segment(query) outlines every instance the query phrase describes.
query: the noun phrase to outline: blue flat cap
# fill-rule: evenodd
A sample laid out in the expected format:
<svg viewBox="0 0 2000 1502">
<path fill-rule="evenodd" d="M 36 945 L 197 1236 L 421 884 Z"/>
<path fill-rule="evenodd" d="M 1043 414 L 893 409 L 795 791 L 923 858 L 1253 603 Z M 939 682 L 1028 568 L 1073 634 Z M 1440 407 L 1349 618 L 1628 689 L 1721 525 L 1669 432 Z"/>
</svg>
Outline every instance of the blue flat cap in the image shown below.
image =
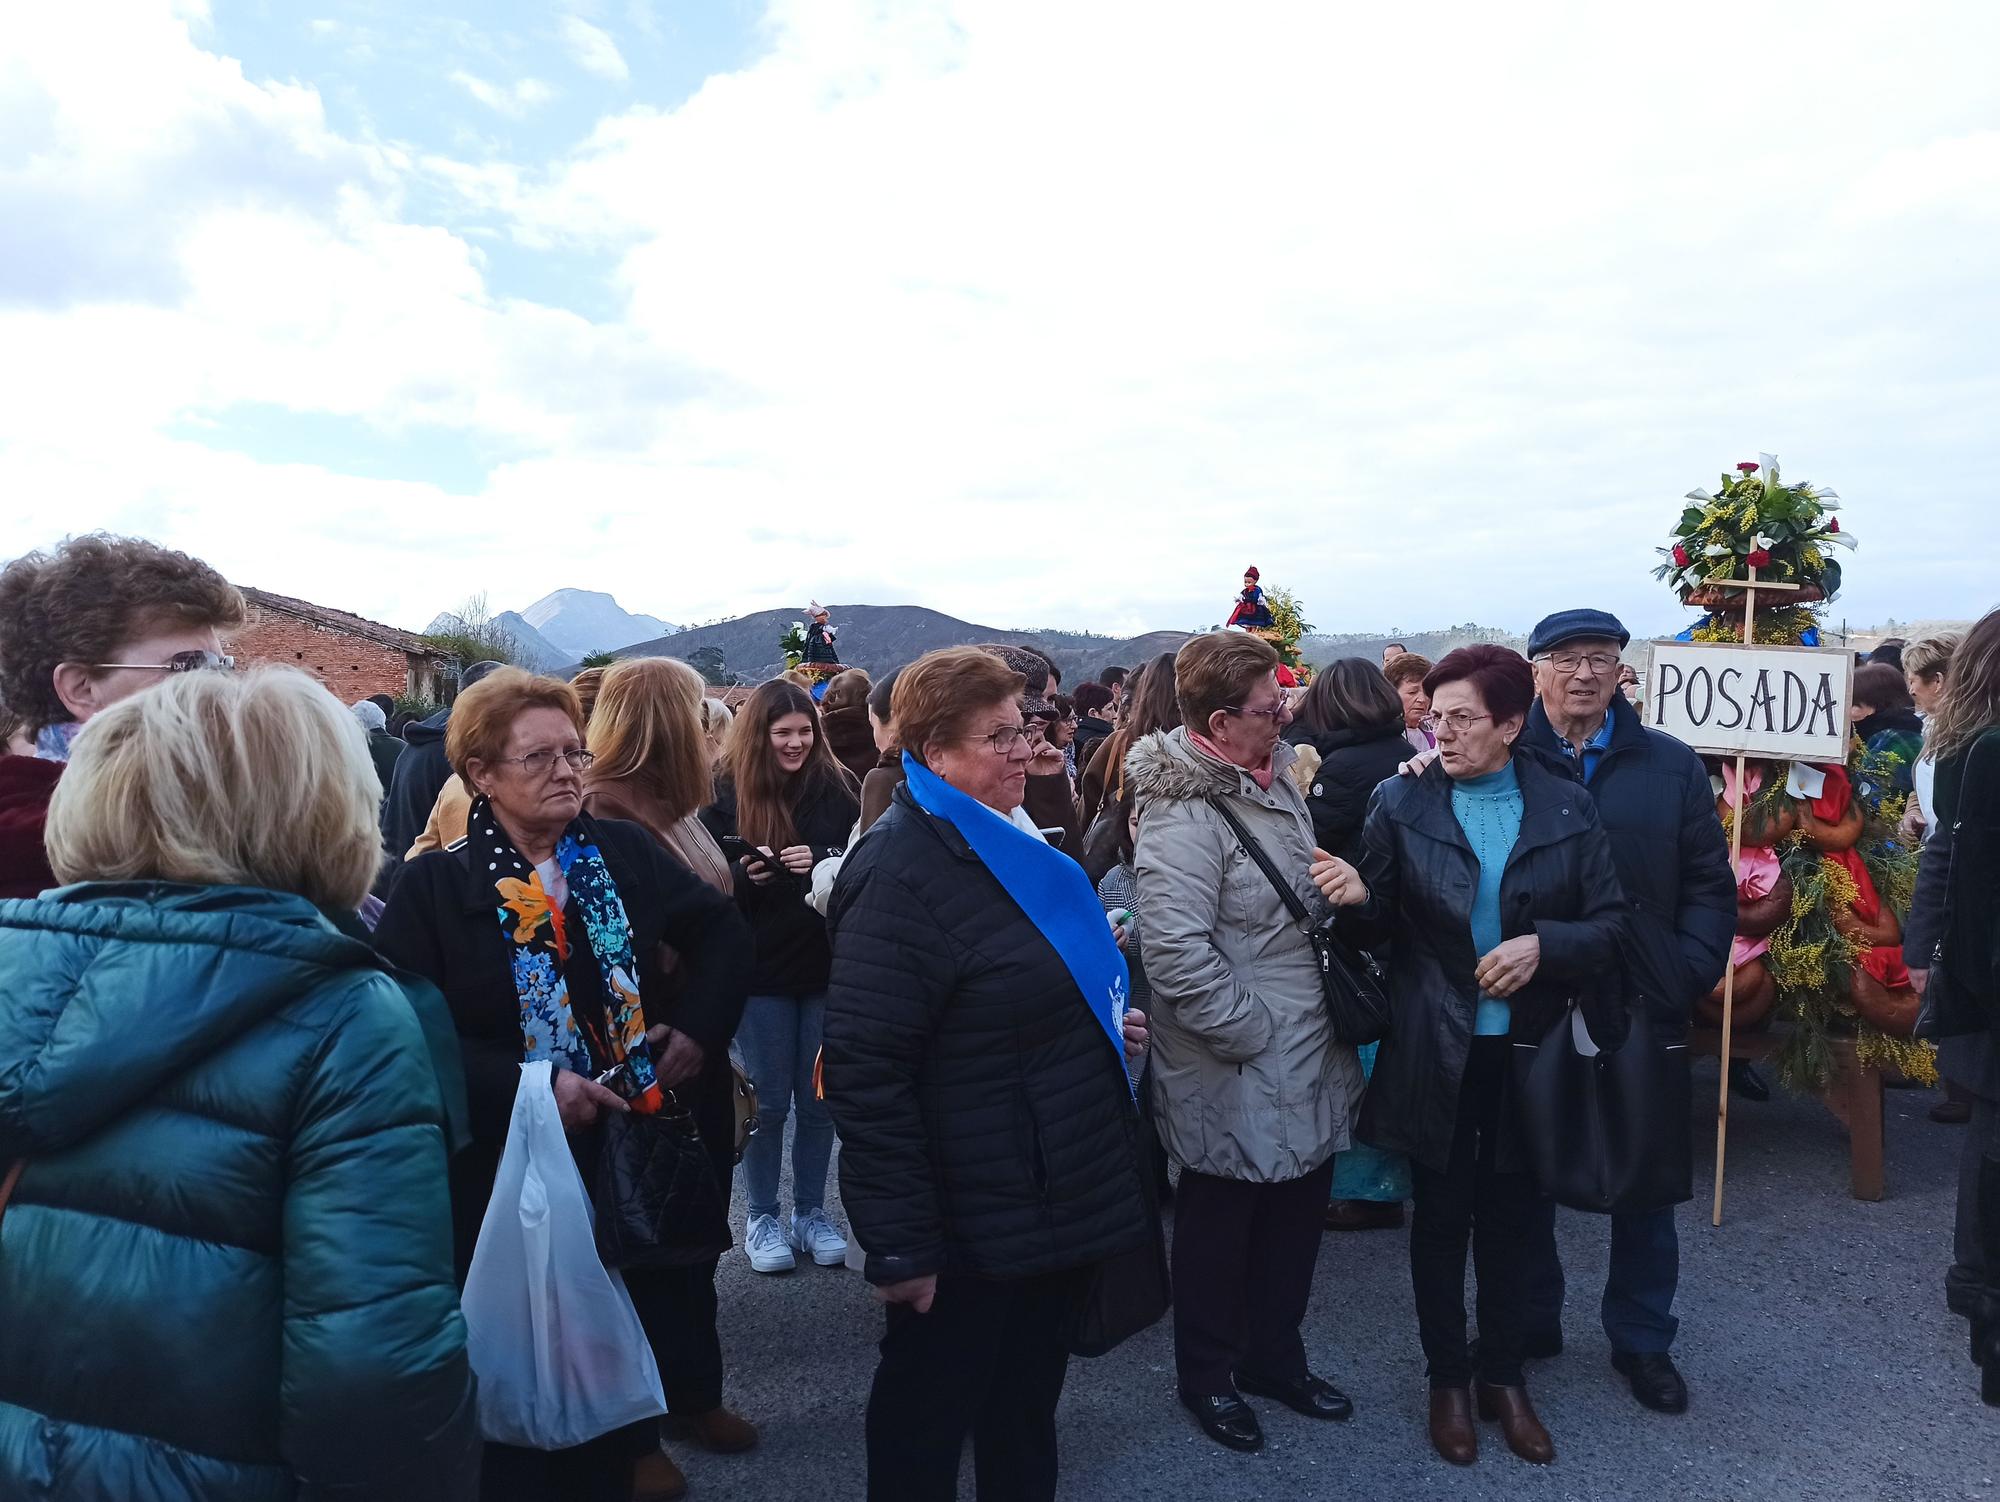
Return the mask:
<svg viewBox="0 0 2000 1502">
<path fill-rule="evenodd" d="M 1537 657 L 1565 643 L 1580 639 L 1611 639 L 1617 642 L 1621 650 L 1630 643 L 1630 634 L 1615 616 L 1605 611 L 1590 609 L 1572 609 L 1554 613 L 1541 620 L 1534 628 L 1529 638 L 1528 657 Z"/>
</svg>

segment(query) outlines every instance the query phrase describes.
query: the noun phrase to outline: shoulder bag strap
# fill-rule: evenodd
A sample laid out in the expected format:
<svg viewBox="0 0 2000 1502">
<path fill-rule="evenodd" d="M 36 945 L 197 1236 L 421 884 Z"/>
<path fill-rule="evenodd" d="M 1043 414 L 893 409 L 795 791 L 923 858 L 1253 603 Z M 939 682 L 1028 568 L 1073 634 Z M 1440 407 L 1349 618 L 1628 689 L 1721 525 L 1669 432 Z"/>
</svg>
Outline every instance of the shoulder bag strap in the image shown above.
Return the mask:
<svg viewBox="0 0 2000 1502">
<path fill-rule="evenodd" d="M 4 1220 L 6 1207 L 25 1168 L 27 1159 L 24 1157 L 15 1159 L 0 1178 L 0 1220 Z"/>
<path fill-rule="evenodd" d="M 1281 898 L 1294 920 L 1302 924 L 1309 922 L 1307 910 L 1295 891 L 1281 875 L 1262 847 L 1232 810 L 1220 798 L 1211 798 L 1210 804 L 1230 827 L 1235 836 Z"/>
</svg>

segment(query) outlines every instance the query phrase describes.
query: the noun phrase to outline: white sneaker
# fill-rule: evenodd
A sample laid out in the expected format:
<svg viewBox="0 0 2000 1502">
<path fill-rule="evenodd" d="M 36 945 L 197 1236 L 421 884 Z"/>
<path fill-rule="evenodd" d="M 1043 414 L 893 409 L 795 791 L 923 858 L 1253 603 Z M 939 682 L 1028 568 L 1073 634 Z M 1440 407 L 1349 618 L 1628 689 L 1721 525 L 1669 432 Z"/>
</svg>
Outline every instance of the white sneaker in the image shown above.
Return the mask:
<svg viewBox="0 0 2000 1502">
<path fill-rule="evenodd" d="M 758 1215 L 750 1218 L 745 1236 L 745 1247 L 751 1267 L 759 1273 L 779 1273 L 792 1271 L 796 1265 L 794 1255 L 777 1217 L 770 1215 Z"/>
<path fill-rule="evenodd" d="M 793 1215 L 789 1238 L 791 1246 L 801 1253 L 810 1255 L 817 1265 L 824 1267 L 844 1266 L 848 1247 L 847 1241 L 834 1226 L 823 1209 L 816 1209 L 803 1216 Z"/>
</svg>

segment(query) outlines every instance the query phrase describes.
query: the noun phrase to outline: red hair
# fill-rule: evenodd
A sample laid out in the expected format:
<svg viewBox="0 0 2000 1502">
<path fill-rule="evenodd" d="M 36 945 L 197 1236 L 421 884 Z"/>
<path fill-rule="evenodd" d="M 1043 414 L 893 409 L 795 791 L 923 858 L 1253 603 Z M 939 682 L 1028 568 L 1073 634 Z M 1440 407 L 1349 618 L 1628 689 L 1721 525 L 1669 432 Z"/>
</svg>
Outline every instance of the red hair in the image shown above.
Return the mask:
<svg viewBox="0 0 2000 1502">
<path fill-rule="evenodd" d="M 1444 656 L 1423 680 L 1425 693 L 1434 698 L 1440 686 L 1459 681 L 1470 682 L 1488 712 L 1496 721 L 1525 717 L 1536 696 L 1533 671 L 1527 660 L 1511 649 L 1492 644 L 1477 644 L 1455 649 Z"/>
</svg>

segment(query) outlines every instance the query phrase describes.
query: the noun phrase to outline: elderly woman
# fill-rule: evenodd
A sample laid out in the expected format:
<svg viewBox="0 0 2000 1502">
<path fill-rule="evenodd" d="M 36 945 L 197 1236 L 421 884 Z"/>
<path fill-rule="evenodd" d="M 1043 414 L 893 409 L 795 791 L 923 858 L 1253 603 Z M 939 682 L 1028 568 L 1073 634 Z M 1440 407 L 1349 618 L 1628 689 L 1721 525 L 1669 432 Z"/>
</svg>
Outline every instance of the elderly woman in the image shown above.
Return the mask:
<svg viewBox="0 0 2000 1502">
<path fill-rule="evenodd" d="M 459 1274 L 468 1268 L 504 1145 L 522 1061 L 549 1060 L 554 1099 L 586 1182 L 594 1169 L 603 1114 L 628 1109 L 627 1101 L 596 1079 L 617 1068 L 636 1084 L 676 1088 L 697 1078 L 710 1055 L 725 1046 L 740 1012 L 749 953 L 748 932 L 729 901 L 671 857 L 643 827 L 583 812 L 584 774 L 591 764 L 580 707 L 569 685 L 509 667 L 491 674 L 458 698 L 447 731 L 447 755 L 473 797 L 467 839 L 405 866 L 375 935 L 382 953 L 442 989 L 459 1037 L 471 1110 L 472 1144 L 451 1165 Z M 570 1450 L 545 1454 L 496 1444 L 486 1446 L 481 1496 L 510 1499 L 627 1499 L 646 1435 L 619 1431 Z M 659 955 L 663 942 L 679 955 L 682 980 L 671 1006 Z M 648 1274 L 626 1277 L 636 1305 L 649 1302 Z"/>
<path fill-rule="evenodd" d="M 892 705 L 908 772 L 889 809 L 848 856 L 832 900 L 833 968 L 826 1015 L 824 1083 L 842 1140 L 841 1191 L 888 1319 L 867 1416 L 868 1496 L 878 1502 L 933 1502 L 954 1497 L 964 1443 L 972 1437 L 979 1495 L 1045 1502 L 1056 1493 L 1055 1412 L 1068 1365 L 1067 1318 L 1092 1265 L 1142 1246 L 1154 1232 L 1136 1151 L 1137 1116 L 1120 1038 L 1127 969 L 1080 867 L 1045 844 L 1021 808 L 1030 755 L 1022 720 L 1023 677 L 985 650 L 960 648 L 928 654 L 900 674 Z M 1144 1019 L 1126 1011 L 1123 1042 L 1135 1044 Z"/>
<path fill-rule="evenodd" d="M 1350 1399 L 1311 1371 L 1299 1328 L 1307 1307 L 1337 1151 L 1346 1148 L 1363 1081 L 1354 1051 L 1333 1040 L 1310 941 L 1224 815 L 1232 813 L 1308 909 L 1322 907 L 1307 875 L 1316 854 L 1310 815 L 1287 771 L 1294 752 L 1280 739 L 1291 713 L 1276 677 L 1280 658 L 1263 639 L 1239 632 L 1196 636 L 1174 658 L 1172 673 L 1183 725 L 1137 743 L 1127 761 L 1127 778 L 1137 802 L 1136 878 L 1144 925 L 1144 959 L 1155 1008 L 1154 1113 L 1167 1154 L 1181 1165 L 1174 1234 L 1175 1354 L 1180 1399 L 1214 1441 L 1242 1452 L 1262 1448 L 1262 1428 L 1242 1392 L 1269 1397 L 1310 1418 L 1340 1420 L 1352 1415 Z"/>
<path fill-rule="evenodd" d="M 303 674 L 281 669 L 246 675 L 186 674 L 98 713 L 77 741 L 48 813 L 47 854 L 64 889 L 0 908 L 0 1394 L 0 1496 L 258 1499 L 304 1495 L 393 1499 L 470 1498 L 479 1461 L 471 1376 L 452 1276 L 446 1162 L 463 1113 L 455 1054 L 435 993 L 386 969 L 353 922 L 378 863 L 377 781 L 354 717 Z"/>
<path fill-rule="evenodd" d="M 1521 1140 L 1510 1070 L 1510 1041 L 1538 1044 L 1579 991 L 1615 963 L 1623 904 L 1611 848 L 1587 792 L 1512 751 L 1536 695 L 1528 661 L 1506 648 L 1479 644 L 1448 653 L 1424 680 L 1440 756 L 1424 773 L 1383 785 L 1368 814 L 1358 864 L 1336 857 L 1314 865 L 1314 879 L 1363 943 L 1393 942 L 1391 1031 L 1377 1057 L 1359 1135 L 1378 1148 L 1407 1154 L 1413 1162 L 1414 1198 L 1410 1254 L 1419 1330 L 1431 1384 L 1429 1436 L 1443 1458 L 1464 1465 L 1477 1458 L 1472 1388 L 1481 1418 L 1500 1421 L 1510 1449 L 1534 1464 L 1553 1460 L 1553 1443 L 1529 1401 L 1522 1374 L 1523 1321 L 1529 1289 L 1524 1260 L 1541 1197 Z M 1464 1288 L 1468 1241 L 1477 1267 L 1479 1343 L 1477 1372 L 1468 1348 Z"/>
<path fill-rule="evenodd" d="M 1382 673 L 1398 696 L 1402 707 L 1404 735 L 1413 750 L 1420 753 L 1434 747 L 1434 738 L 1424 728 L 1424 721 L 1430 710 L 1430 703 L 1423 684 L 1432 667 L 1430 660 L 1417 653 L 1400 650 L 1385 657 Z"/>
<path fill-rule="evenodd" d="M 700 722 L 705 682 L 693 668 L 673 658 L 637 658 L 604 669 L 589 718 L 588 741 L 595 759 L 584 774 L 584 811 L 597 820 L 621 820 L 642 828 L 665 854 L 726 898 L 734 894 L 729 862 L 696 815 L 713 797 L 713 775 Z M 732 1454 L 752 1448 L 759 1438 L 755 1427 L 723 1406 L 724 1366 L 717 1325 L 716 1257 L 632 1281 L 636 1305 L 658 1355 L 672 1431 L 685 1432 L 709 1450 Z M 733 1075 L 728 1052 L 733 1016 L 690 1009 L 679 964 L 668 966 L 664 996 L 648 1000 L 648 1017 L 667 1026 L 662 1068 L 678 1076 L 682 1059 L 698 1060 L 698 1068 L 676 1092 L 693 1113 L 726 1201 L 734 1165 Z M 642 1457 L 641 1493 L 675 1495 L 686 1483 L 666 1455 L 654 1449 Z"/>
</svg>

